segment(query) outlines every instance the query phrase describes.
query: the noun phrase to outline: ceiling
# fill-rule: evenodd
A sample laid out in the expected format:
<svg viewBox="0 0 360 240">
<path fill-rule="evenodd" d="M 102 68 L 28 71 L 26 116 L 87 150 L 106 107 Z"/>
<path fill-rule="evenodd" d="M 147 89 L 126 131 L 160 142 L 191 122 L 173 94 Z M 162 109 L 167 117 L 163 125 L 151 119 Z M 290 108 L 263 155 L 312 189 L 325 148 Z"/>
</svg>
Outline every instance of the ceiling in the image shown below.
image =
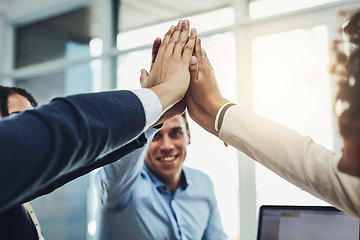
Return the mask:
<svg viewBox="0 0 360 240">
<path fill-rule="evenodd" d="M 183 18 L 189 16 L 225 7 L 230 6 L 233 0 L 119 0 L 120 4 L 120 12 L 119 25 L 120 31 L 125 31 L 159 23 Z"/>
<path fill-rule="evenodd" d="M 119 14 L 118 31 L 121 32 L 148 26 L 168 21 L 180 19 L 201 13 L 207 12 L 229 6 L 233 0 L 146 0 L 119 0 Z M 28 31 L 34 31 L 33 28 L 54 29 L 68 35 L 71 39 L 79 41 L 87 41 L 95 37 L 98 37 L 101 31 L 100 18 L 99 14 L 101 13 L 100 8 L 101 0 L 99 0 L 88 6 L 79 8 L 62 14 L 23 26 L 20 30 L 24 30 L 28 27 Z"/>
</svg>

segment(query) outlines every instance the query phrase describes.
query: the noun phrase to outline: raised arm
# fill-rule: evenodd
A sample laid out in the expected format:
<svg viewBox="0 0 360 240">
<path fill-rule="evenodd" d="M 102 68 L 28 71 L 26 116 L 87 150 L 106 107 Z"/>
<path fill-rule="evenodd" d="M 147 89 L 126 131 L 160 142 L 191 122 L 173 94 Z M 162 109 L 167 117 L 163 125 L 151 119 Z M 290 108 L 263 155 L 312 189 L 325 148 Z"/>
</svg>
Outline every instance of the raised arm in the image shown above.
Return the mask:
<svg viewBox="0 0 360 240">
<path fill-rule="evenodd" d="M 188 33 L 189 29 L 185 27 L 172 27 L 165 36 L 152 70 L 149 77 L 148 89 L 142 89 L 135 91 L 117 91 L 102 93 L 85 94 L 56 99 L 49 104 L 35 110 L 25 112 L 18 116 L 0 121 L 0 187 L 5 190 L 0 197 L 0 212 L 13 206 L 33 199 L 40 195 L 48 193 L 71 180 L 96 168 L 117 160 L 125 154 L 143 145 L 145 140 L 133 142 L 145 130 L 156 122 L 165 111 L 181 100 L 188 88 L 190 77 L 188 64 L 194 45 L 194 39 L 184 42 L 178 40 L 183 31 Z M 12 179 L 11 185 L 8 184 L 8 179 Z"/>
<path fill-rule="evenodd" d="M 36 110 L 30 110 L 11 118 L 0 120 L 0 187 L 5 190 L 0 196 L 0 212 L 10 206 L 28 201 L 38 196 L 52 191 L 61 185 L 102 165 L 107 162 L 106 155 L 114 153 L 120 148 L 138 137 L 142 132 L 146 121 L 143 107 L 140 100 L 134 93 L 127 91 L 116 91 L 104 93 L 87 94 L 55 99 L 51 103 Z"/>
<path fill-rule="evenodd" d="M 196 38 L 195 55 L 197 60 L 197 64 L 190 64 L 191 76 L 190 88 L 186 96 L 187 106 L 190 117 L 206 130 L 215 135 L 218 136 L 218 131 L 214 129 L 216 116 L 220 108 L 230 101 L 222 96 L 215 77 L 214 71 L 204 49 L 202 49 L 200 36 Z"/>
<path fill-rule="evenodd" d="M 219 139 L 236 148 L 293 184 L 330 203 L 336 207 L 360 219 L 360 191 L 360 180 L 340 172 L 337 167 L 340 157 L 333 152 L 313 142 L 311 138 L 302 136 L 294 131 L 261 116 L 239 105 L 232 106 L 227 109 L 223 107 L 229 101 L 222 97 L 213 74 L 213 70 L 204 50 L 200 52 L 201 44 L 198 40 L 196 46 L 196 56 L 198 60 L 198 68 L 191 67 L 191 80 L 189 92 L 186 99 L 190 116 L 205 129 L 219 137 Z"/>
<path fill-rule="evenodd" d="M 96 179 L 98 192 L 100 196 L 102 206 L 109 211 L 113 211 L 118 210 L 125 206 L 121 203 L 126 203 L 131 194 L 130 190 L 139 175 L 143 165 L 143 157 L 139 156 L 146 149 L 138 149 L 114 163 L 106 166 L 101 169 L 97 175 Z M 157 74 L 161 66 L 167 61 L 177 60 L 171 64 L 178 64 L 176 71 L 184 67 L 188 73 L 183 74 L 182 80 L 185 84 L 189 77 L 188 62 L 184 65 L 184 61 L 189 61 L 190 52 L 186 51 L 192 51 L 188 44 L 194 45 L 196 32 L 193 28 L 189 38 L 189 20 L 180 20 L 176 28 L 172 27 L 169 32 L 165 34 L 163 43 L 160 38 L 156 38 L 153 44 L 152 51 L 152 59 L 150 67 L 150 77 L 146 70 L 142 69 L 140 80 L 142 87 L 148 87 L 154 84 L 153 76 Z M 165 112 L 159 120 L 158 123 L 184 111 L 186 104 L 185 99 L 183 99 Z M 158 131 L 151 128 L 145 132 L 148 141 Z M 174 48 L 168 49 L 170 45 Z"/>
<path fill-rule="evenodd" d="M 113 163 L 107 165 L 102 168 L 98 172 L 95 177 L 97 192 L 99 194 L 100 204 L 106 211 L 112 212 L 119 211 L 125 207 L 128 200 L 131 196 L 131 192 L 130 190 L 140 173 L 143 167 L 144 157 L 148 145 L 144 145 L 144 146 L 126 155 L 119 160 Z M 145 136 L 148 142 L 150 142 L 158 129 L 152 128 L 145 131 Z"/>
</svg>

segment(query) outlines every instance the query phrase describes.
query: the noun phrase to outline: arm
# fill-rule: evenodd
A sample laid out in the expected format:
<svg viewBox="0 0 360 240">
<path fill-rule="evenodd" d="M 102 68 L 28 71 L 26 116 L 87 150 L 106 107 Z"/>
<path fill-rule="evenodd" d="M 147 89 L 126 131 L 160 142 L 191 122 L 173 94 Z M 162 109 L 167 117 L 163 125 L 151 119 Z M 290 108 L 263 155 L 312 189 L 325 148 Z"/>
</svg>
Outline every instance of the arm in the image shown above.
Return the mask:
<svg viewBox="0 0 360 240">
<path fill-rule="evenodd" d="M 105 93 L 86 94 L 57 99 L 37 110 L 26 112 L 16 117 L 0 121 L 0 187 L 7 190 L 0 197 L 0 212 L 13 206 L 30 200 L 40 195 L 51 191 L 71 180 L 96 168 L 115 160 L 144 143 L 137 144 L 133 142 L 142 132 L 155 123 L 147 119 L 149 111 L 143 108 L 141 100 L 133 93 L 126 91 L 118 91 Z M 151 90 L 145 89 L 141 92 L 151 92 L 161 105 L 160 115 L 179 101 L 184 96 L 189 84 L 189 71 L 188 64 L 194 48 L 194 39 L 178 43 L 179 37 L 188 32 L 188 24 L 184 27 L 172 27 L 165 36 L 163 43 L 159 48 L 157 59 L 154 64 L 154 69 L 150 73 L 148 86 Z M 13 180 L 10 187 L 7 183 L 10 175 Z M 155 121 L 161 117 L 157 116 Z"/>
<path fill-rule="evenodd" d="M 163 42 L 159 37 L 155 39 L 152 49 L 152 59 L 150 67 L 150 76 L 146 70 L 142 69 L 140 80 L 142 87 L 153 87 L 156 77 L 165 73 L 161 71 L 161 66 L 170 60 L 170 55 L 172 55 L 176 61 L 169 65 L 169 70 L 177 72 L 182 69 L 186 69 L 179 76 L 184 84 L 176 85 L 177 88 L 183 88 L 183 94 L 187 90 L 189 78 L 188 64 L 191 57 L 195 42 L 196 30 L 192 29 L 189 39 L 189 20 L 180 21 L 176 27 L 172 26 L 168 33 L 165 34 Z M 102 205 L 105 209 L 112 210 L 122 208 L 122 203 L 126 203 L 131 194 L 129 190 L 133 185 L 143 166 L 143 157 L 140 153 L 144 153 L 147 149 L 139 149 L 124 157 L 120 160 L 101 169 L 96 178 L 98 192 L 100 193 L 100 200 Z M 172 106 L 168 107 L 163 107 L 163 111 L 165 112 L 155 125 L 162 122 L 171 117 L 184 111 L 185 107 L 185 101 L 181 100 Z M 164 98 L 171 98 L 182 99 L 184 95 L 177 97 L 173 94 L 169 95 L 169 90 L 158 95 L 166 97 Z M 157 130 L 153 129 L 149 129 L 146 133 L 148 139 L 153 137 Z"/>
<path fill-rule="evenodd" d="M 358 190 L 360 187 L 360 181 L 356 178 L 339 172 L 337 165 L 340 158 L 333 152 L 313 142 L 309 137 L 305 137 L 281 125 L 264 118 L 239 106 L 234 106 L 227 111 L 219 134 L 219 138 L 229 144 L 241 151 L 293 184 L 330 203 L 336 207 L 353 216 L 360 217 L 360 193 Z"/>
<path fill-rule="evenodd" d="M 116 91 L 104 93 L 87 94 L 55 99 L 51 103 L 36 110 L 27 111 L 18 116 L 0 121 L 0 166 L 0 186 L 5 190 L 0 197 L 0 212 L 13 206 L 30 200 L 40 195 L 53 190 L 59 185 L 59 181 L 63 184 L 74 178 L 73 174 L 77 175 L 85 170 L 90 171 L 107 160 L 106 156 L 114 154 L 121 148 L 139 136 L 142 132 L 146 121 L 142 104 L 136 95 L 128 91 Z M 12 178 L 11 184 L 7 183 Z"/>
<path fill-rule="evenodd" d="M 96 185 L 100 200 L 100 203 L 104 209 L 114 212 L 114 211 L 118 211 L 124 207 L 128 200 L 131 196 L 131 192 L 130 190 L 140 173 L 144 163 L 144 155 L 146 152 L 148 144 L 121 158 L 122 159 L 111 164 L 104 166 L 96 175 Z M 145 135 L 149 143 L 150 142 L 158 129 L 152 128 L 145 132 Z"/>
<path fill-rule="evenodd" d="M 144 109 L 139 98 L 132 93 L 123 91 L 97 94 L 79 95 L 57 100 L 37 110 L 27 112 L 18 117 L 2 121 L 0 125 L 0 154 L 1 168 L 0 172 L 3 188 L 7 192 L 0 197 L 0 211 L 15 205 L 32 199 L 42 194 L 50 192 L 65 183 L 100 166 L 115 160 L 136 147 L 129 143 L 140 135 L 142 131 L 151 125 L 145 124 L 145 116 L 149 113 L 146 108 Z M 194 45 L 194 39 L 176 44 L 179 37 L 189 32 L 188 25 L 181 27 L 172 27 L 165 36 L 163 43 L 160 47 L 154 69 L 150 73 L 148 86 L 161 105 L 160 115 L 175 104 L 184 96 L 189 84 L 189 74 L 188 65 L 183 63 L 189 61 Z M 9 188 L 6 184 L 9 175 L 14 176 L 16 173 L 19 177 L 14 180 Z M 126 150 L 120 148 L 126 144 Z M 146 121 L 152 125 L 154 122 Z M 157 116 L 155 121 L 161 117 Z"/>
<path fill-rule="evenodd" d="M 196 43 L 196 56 L 199 64 L 190 67 L 191 71 L 191 79 L 190 88 L 186 98 L 189 114 L 200 126 L 217 136 L 226 143 L 233 146 L 295 185 L 332 204 L 336 207 L 356 217 L 360 218 L 360 191 L 359 193 L 360 183 L 359 179 L 340 173 L 336 167 L 340 157 L 333 152 L 315 143 L 308 137 L 304 137 L 289 129 L 257 115 L 239 106 L 231 106 L 225 113 L 219 132 L 215 128 L 215 118 L 220 115 L 219 110 L 229 101 L 221 96 L 212 68 L 205 52 L 201 50 L 201 44 L 199 39 Z"/>
</svg>

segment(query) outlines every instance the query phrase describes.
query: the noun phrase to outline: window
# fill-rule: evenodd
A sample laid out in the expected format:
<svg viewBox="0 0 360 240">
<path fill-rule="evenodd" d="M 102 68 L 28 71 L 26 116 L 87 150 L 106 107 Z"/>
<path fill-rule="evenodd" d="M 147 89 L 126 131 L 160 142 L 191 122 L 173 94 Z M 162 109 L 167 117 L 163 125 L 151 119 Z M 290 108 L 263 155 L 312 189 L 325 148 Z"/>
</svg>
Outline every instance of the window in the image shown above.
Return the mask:
<svg viewBox="0 0 360 240">
<path fill-rule="evenodd" d="M 191 134 L 191 143 L 188 147 L 188 153 L 184 165 L 198 169 L 209 175 L 213 182 L 220 212 L 225 230 L 230 239 L 239 239 L 239 208 L 238 204 L 239 200 L 238 193 L 238 164 L 237 153 L 233 148 L 227 147 L 215 137 L 208 133 L 189 118 L 189 122 Z M 153 34 L 165 33 L 172 24 L 176 24 L 178 20 L 128 32 L 120 33 L 118 39 L 118 47 L 124 51 L 124 54 L 120 54 L 118 58 L 118 89 L 134 89 L 140 87 L 139 79 L 140 75 L 140 69 L 143 68 L 149 71 L 151 60 L 151 44 L 157 35 Z M 205 49 L 214 68 L 222 93 L 235 102 L 237 94 L 235 86 L 236 80 L 235 35 L 231 32 L 224 32 L 202 37 L 202 44 Z M 219 27 L 229 26 L 234 20 L 233 9 L 227 8 L 216 11 L 191 17 L 190 16 L 191 27 L 195 27 L 200 33 L 204 31 L 215 30 Z M 220 18 L 224 19 L 224 21 L 216 21 Z M 211 22 L 217 22 L 213 26 Z M 133 48 L 135 51 L 128 50 Z"/>
<path fill-rule="evenodd" d="M 249 9 L 250 17 L 255 19 L 279 14 L 294 11 L 329 3 L 338 1 L 340 0 L 250 0 Z"/>
<path fill-rule="evenodd" d="M 89 42 L 94 38 L 99 36 L 99 30 L 94 20 L 98 17 L 98 8 L 96 4 L 91 6 L 82 8 L 44 20 L 21 26 L 16 29 L 16 50 L 15 67 L 19 68 L 35 64 L 58 59 L 67 58 L 71 59 L 90 56 Z"/>
</svg>

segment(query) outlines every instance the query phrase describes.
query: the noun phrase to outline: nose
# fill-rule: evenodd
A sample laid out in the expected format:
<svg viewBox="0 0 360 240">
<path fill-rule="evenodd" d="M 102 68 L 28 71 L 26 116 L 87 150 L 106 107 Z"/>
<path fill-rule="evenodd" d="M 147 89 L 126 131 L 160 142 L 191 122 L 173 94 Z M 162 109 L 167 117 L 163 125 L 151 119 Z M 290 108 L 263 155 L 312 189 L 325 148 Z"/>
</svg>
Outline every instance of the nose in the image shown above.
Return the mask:
<svg viewBox="0 0 360 240">
<path fill-rule="evenodd" d="M 160 147 L 161 150 L 172 150 L 174 147 L 173 141 L 172 140 L 168 135 L 164 135 L 161 142 Z"/>
</svg>

